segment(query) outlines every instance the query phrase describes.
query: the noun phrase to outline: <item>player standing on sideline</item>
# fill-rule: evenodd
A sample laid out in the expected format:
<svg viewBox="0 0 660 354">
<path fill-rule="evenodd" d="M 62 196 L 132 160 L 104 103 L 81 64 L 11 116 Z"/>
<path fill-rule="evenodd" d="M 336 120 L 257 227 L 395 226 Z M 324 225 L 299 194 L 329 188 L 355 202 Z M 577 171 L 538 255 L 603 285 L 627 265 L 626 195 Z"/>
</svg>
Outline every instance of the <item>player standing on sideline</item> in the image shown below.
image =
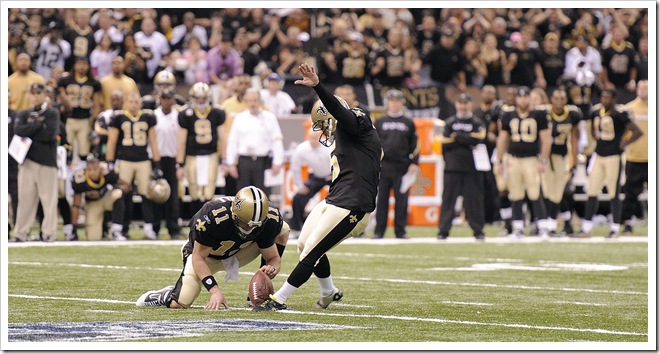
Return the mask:
<svg viewBox="0 0 660 354">
<path fill-rule="evenodd" d="M 176 174 L 179 181 L 186 175 L 189 186 L 189 193 L 192 199 L 191 205 L 193 210 L 200 210 L 205 201 L 211 200 L 215 194 L 217 173 L 219 164 L 222 160 L 222 152 L 221 137 L 224 136 L 223 127 L 226 118 L 225 111 L 211 104 L 211 89 L 206 83 L 198 82 L 193 85 L 189 91 L 190 99 L 189 105 L 182 107 L 178 115 L 178 136 L 176 162 Z"/>
<path fill-rule="evenodd" d="M 502 175 L 504 154 L 509 152 L 507 184 L 512 205 L 513 219 L 513 233 L 509 236 L 519 238 L 523 237 L 524 221 L 523 206 L 526 191 L 528 197 L 532 202 L 535 214 L 540 222 L 539 229 L 542 237 L 548 237 L 545 219 L 546 215 L 545 206 L 541 197 L 541 175 L 546 171 L 552 140 L 548 127 L 547 110 L 538 110 L 530 108 L 530 90 L 526 87 L 520 87 L 517 91 L 515 101 L 517 106 L 509 108 L 503 108 L 499 122 L 499 134 L 497 144 L 497 164 L 495 173 Z"/>
<path fill-rule="evenodd" d="M 623 188 L 625 196 L 623 203 L 622 214 L 622 220 L 625 225 L 623 231 L 625 233 L 632 233 L 632 217 L 640 203 L 638 199 L 644 188 L 643 184 L 648 182 L 648 80 L 640 80 L 637 84 L 637 98 L 625 106 L 632 111 L 635 121 L 644 133 L 642 137 L 630 145 L 626 152 L 626 164 L 625 168 L 626 176 L 626 181 Z"/>
<path fill-rule="evenodd" d="M 595 154 L 589 168 L 588 176 L 587 200 L 580 237 L 590 237 L 593 226 L 592 219 L 598 208 L 598 196 L 604 185 L 607 189 L 611 205 L 612 221 L 608 238 L 618 237 L 622 213 L 622 202 L 619 196 L 620 190 L 621 156 L 627 146 L 641 137 L 643 133 L 637 124 L 631 119 L 632 114 L 625 106 L 616 104 L 616 90 L 605 89 L 601 94 L 601 103 L 593 106 L 589 119 L 593 121 L 591 133 L 596 143 Z M 632 134 L 627 139 L 623 138 L 629 130 Z"/>
<path fill-rule="evenodd" d="M 315 130 L 323 130 L 320 143 L 331 148 L 332 181 L 327 199 L 316 206 L 305 221 L 298 240 L 299 262 L 286 281 L 279 290 L 253 311 L 274 311 L 286 309 L 285 301 L 314 274 L 319 282 L 321 296 L 315 305 L 320 308 L 326 308 L 334 301 L 339 301 L 344 294 L 333 284 L 329 260 L 326 253 L 346 238 L 359 235 L 365 228 L 369 220 L 370 213 L 374 210 L 383 153 L 377 133 L 369 115 L 358 108 L 350 109 L 345 101 L 336 97 L 320 84 L 318 76 L 310 65 L 303 63 L 299 67 L 303 79 L 294 82 L 313 88 L 320 98 L 315 104 L 312 110 L 312 125 Z"/>
<path fill-rule="evenodd" d="M 175 286 L 168 286 L 162 289 L 149 291 L 143 294 L 136 302 L 136 306 L 165 306 L 169 308 L 189 308 L 199 295 L 202 285 L 210 292 L 211 297 L 205 308 L 210 311 L 229 307 L 226 299 L 213 275 L 222 270 L 226 271 L 225 281 L 238 279 L 238 269 L 253 261 L 258 255 L 262 254 L 261 270 L 272 279 L 279 273 L 282 255 L 288 240 L 289 228 L 276 207 L 270 203 L 265 193 L 252 185 L 242 189 L 233 197 L 221 197 L 207 202 L 191 219 L 189 224 L 190 230 L 188 241 L 182 249 L 183 264 L 184 268 Z"/>
<path fill-rule="evenodd" d="M 575 105 L 567 105 L 567 93 L 559 88 L 552 92 L 549 121 L 552 138 L 551 154 L 548 167 L 542 177 L 542 187 L 545 198 L 548 217 L 547 225 L 550 236 L 556 236 L 557 226 L 557 218 L 567 182 L 572 178 L 574 169 L 577 164 L 579 129 L 579 124 L 582 119 L 582 113 Z M 571 149 L 570 163 L 567 167 L 566 156 L 568 152 L 568 146 L 569 140 Z M 564 221 L 570 224 L 570 219 Z"/>
<path fill-rule="evenodd" d="M 148 196 L 148 187 L 151 179 L 157 179 L 162 178 L 163 174 L 160 168 L 160 157 L 155 129 L 156 121 L 153 111 L 141 109 L 141 98 L 139 93 L 131 93 L 126 96 L 124 101 L 126 109 L 122 111 L 118 111 L 110 124 L 106 157 L 110 170 L 114 169 L 115 158 L 119 157 L 119 178 L 130 184 L 136 181 L 138 194 L 142 195 L 142 214 L 144 221 L 144 234 L 147 239 L 156 240 L 158 236 L 153 229 L 153 205 Z M 152 148 L 152 160 L 149 159 L 148 147 Z M 127 193 L 125 199 L 131 199 L 131 195 Z"/>
</svg>

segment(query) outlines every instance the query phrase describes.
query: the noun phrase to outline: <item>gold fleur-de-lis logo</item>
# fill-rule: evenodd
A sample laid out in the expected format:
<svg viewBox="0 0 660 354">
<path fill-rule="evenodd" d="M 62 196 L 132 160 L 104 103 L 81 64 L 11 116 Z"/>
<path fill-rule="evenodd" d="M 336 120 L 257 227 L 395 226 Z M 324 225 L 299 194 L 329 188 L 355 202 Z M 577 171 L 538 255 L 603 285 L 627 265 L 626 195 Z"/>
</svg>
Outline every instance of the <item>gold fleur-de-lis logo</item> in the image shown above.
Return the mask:
<svg viewBox="0 0 660 354">
<path fill-rule="evenodd" d="M 358 220 L 356 215 L 350 215 L 349 220 L 350 223 L 356 223 Z"/>
<path fill-rule="evenodd" d="M 206 230 L 205 224 L 206 222 L 200 219 L 197 219 L 196 221 L 196 225 L 195 227 L 197 231 L 200 231 L 205 232 Z"/>
</svg>

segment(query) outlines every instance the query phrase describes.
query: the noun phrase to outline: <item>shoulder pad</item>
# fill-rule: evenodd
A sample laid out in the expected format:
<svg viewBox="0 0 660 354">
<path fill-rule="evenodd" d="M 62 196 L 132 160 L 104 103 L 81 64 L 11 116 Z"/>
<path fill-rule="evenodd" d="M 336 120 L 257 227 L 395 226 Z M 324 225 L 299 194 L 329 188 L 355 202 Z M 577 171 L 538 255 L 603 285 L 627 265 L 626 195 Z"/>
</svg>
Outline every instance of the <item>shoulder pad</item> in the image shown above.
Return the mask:
<svg viewBox="0 0 660 354">
<path fill-rule="evenodd" d="M 574 111 L 581 112 L 579 108 L 577 106 L 573 105 L 569 105 L 571 104 L 567 105 L 566 106 L 569 111 Z"/>
<path fill-rule="evenodd" d="M 224 111 L 224 110 L 221 106 L 217 104 L 213 104 L 211 107 L 213 108 L 211 109 L 215 109 L 219 110 Z"/>
<path fill-rule="evenodd" d="M 185 104 L 181 105 L 175 105 L 175 107 L 174 108 L 179 112 L 183 111 L 189 107 L 188 104 Z"/>
<path fill-rule="evenodd" d="M 115 110 L 114 112 L 113 110 L 113 115 L 118 116 L 116 115 L 121 115 L 125 112 L 122 110 Z"/>
<path fill-rule="evenodd" d="M 506 104 L 504 104 L 501 108 L 502 111 L 507 112 L 511 112 L 515 110 L 515 106 L 511 106 Z"/>
<path fill-rule="evenodd" d="M 144 114 L 148 114 L 152 115 L 154 114 L 153 110 L 149 109 L 142 109 L 142 113 Z"/>
<path fill-rule="evenodd" d="M 599 104 L 594 105 L 591 110 L 591 111 L 595 111 L 602 108 L 602 104 L 601 103 L 597 103 Z"/>
</svg>

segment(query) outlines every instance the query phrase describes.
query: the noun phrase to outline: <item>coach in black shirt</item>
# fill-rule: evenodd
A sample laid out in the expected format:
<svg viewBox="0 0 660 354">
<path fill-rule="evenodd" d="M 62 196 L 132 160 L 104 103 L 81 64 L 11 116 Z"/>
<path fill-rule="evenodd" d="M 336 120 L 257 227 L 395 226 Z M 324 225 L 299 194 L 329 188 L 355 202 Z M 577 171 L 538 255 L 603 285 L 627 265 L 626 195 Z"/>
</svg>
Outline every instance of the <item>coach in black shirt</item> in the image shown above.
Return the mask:
<svg viewBox="0 0 660 354">
<path fill-rule="evenodd" d="M 389 90 L 384 98 L 387 109 L 386 115 L 376 120 L 374 125 L 378 134 L 384 154 L 381 164 L 381 175 L 378 190 L 376 214 L 376 223 L 374 238 L 382 238 L 387 226 L 387 220 L 390 190 L 394 190 L 395 204 L 395 237 L 400 238 L 406 238 L 405 228 L 407 221 L 408 192 L 400 192 L 403 175 L 410 171 L 417 169 L 418 159 L 418 141 L 416 129 L 412 120 L 404 115 L 405 98 L 400 90 Z"/>
<path fill-rule="evenodd" d="M 473 155 L 473 150 L 477 144 L 482 143 L 486 136 L 486 131 L 481 120 L 472 114 L 472 98 L 469 94 L 461 93 L 456 102 L 456 115 L 449 117 L 446 121 L 442 137 L 444 164 L 444 185 L 442 199 L 442 209 L 440 214 L 438 239 L 444 240 L 448 237 L 454 215 L 454 208 L 458 196 L 463 195 L 467 220 L 474 233 L 475 239 L 483 240 L 484 214 L 483 196 L 484 190 L 484 174 L 476 170 Z"/>
<path fill-rule="evenodd" d="M 59 132 L 60 117 L 58 109 L 48 107 L 46 100 L 44 85 L 35 83 L 30 86 L 30 96 L 32 108 L 19 113 L 17 120 L 14 126 L 15 134 L 24 138 L 30 138 L 32 142 L 25 159 L 18 172 L 18 207 L 13 242 L 19 242 L 26 241 L 36 215 L 36 210 L 40 201 L 44 210 L 44 217 L 41 229 L 44 241 L 53 241 L 56 235 L 57 221 L 58 182 L 56 157 L 57 141 L 57 136 Z"/>
</svg>

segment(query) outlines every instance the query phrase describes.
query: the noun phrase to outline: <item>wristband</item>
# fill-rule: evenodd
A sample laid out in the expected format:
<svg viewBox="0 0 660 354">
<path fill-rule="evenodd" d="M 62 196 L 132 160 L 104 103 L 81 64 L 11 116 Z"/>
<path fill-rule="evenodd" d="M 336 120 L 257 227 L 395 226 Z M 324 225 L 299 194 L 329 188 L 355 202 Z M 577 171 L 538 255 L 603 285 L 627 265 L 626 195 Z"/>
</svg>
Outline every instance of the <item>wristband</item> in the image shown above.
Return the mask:
<svg viewBox="0 0 660 354">
<path fill-rule="evenodd" d="M 209 275 L 202 280 L 202 283 L 207 290 L 208 291 L 210 291 L 214 286 L 218 285 L 218 284 L 213 276 L 214 275 Z"/>
<path fill-rule="evenodd" d="M 545 158 L 540 157 L 539 159 L 538 159 L 540 163 L 545 165 L 546 163 L 547 165 L 547 159 Z"/>
</svg>

